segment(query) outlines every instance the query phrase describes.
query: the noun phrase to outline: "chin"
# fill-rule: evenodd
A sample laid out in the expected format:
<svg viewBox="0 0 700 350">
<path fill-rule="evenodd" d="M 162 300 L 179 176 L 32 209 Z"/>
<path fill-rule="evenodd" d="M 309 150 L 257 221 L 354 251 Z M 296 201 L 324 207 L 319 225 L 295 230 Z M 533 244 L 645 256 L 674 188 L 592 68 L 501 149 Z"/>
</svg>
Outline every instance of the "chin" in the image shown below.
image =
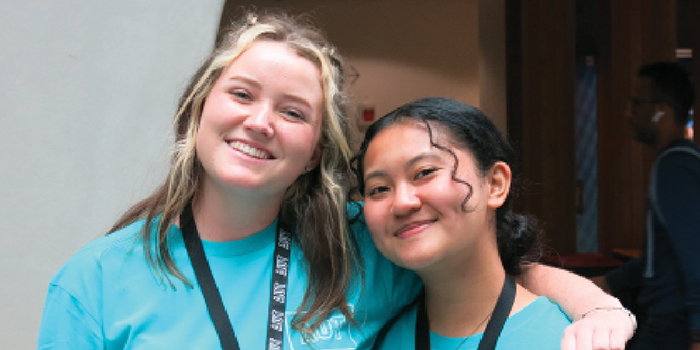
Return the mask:
<svg viewBox="0 0 700 350">
<path fill-rule="evenodd" d="M 426 254 L 425 252 L 421 252 L 417 254 L 403 255 L 396 256 L 390 259 L 397 265 L 404 268 L 415 271 L 419 271 L 430 267 L 434 265 L 437 259 L 436 255 L 430 254 Z"/>
<path fill-rule="evenodd" d="M 635 133 L 635 139 L 639 142 L 650 146 L 654 146 L 656 143 L 658 138 L 655 132 L 648 130 L 638 129 Z"/>
<path fill-rule="evenodd" d="M 242 172 L 233 172 L 228 171 L 224 172 L 217 173 L 218 180 L 224 187 L 231 188 L 237 188 L 247 190 L 253 190 L 260 189 L 263 185 L 260 179 L 254 176 L 247 176 Z"/>
</svg>

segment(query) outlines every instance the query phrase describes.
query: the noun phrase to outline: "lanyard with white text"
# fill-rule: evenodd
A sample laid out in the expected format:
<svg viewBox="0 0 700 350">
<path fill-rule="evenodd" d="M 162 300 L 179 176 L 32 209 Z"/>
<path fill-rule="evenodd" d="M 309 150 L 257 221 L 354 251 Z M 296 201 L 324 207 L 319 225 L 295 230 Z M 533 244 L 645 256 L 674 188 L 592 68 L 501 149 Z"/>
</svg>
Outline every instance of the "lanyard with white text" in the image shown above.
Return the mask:
<svg viewBox="0 0 700 350">
<path fill-rule="evenodd" d="M 503 287 L 479 345 L 477 350 L 488 350 L 495 349 L 498 338 L 509 315 L 515 298 L 516 286 L 514 281 L 508 274 L 506 276 Z M 426 350 L 430 349 L 429 325 L 425 304 L 424 296 L 419 303 L 416 323 L 415 346 L 415 350 Z"/>
<path fill-rule="evenodd" d="M 219 338 L 223 350 L 240 350 L 232 325 L 223 304 L 222 298 L 214 280 L 210 267 L 205 255 L 201 239 L 197 231 L 190 203 L 184 209 L 180 217 L 180 221 L 184 242 L 198 282 L 205 300 L 209 314 Z M 268 323 L 267 340 L 265 349 L 270 350 L 283 348 L 286 296 L 291 245 L 291 237 L 289 233 L 281 229 L 278 224 L 274 253 L 268 317 Z"/>
</svg>

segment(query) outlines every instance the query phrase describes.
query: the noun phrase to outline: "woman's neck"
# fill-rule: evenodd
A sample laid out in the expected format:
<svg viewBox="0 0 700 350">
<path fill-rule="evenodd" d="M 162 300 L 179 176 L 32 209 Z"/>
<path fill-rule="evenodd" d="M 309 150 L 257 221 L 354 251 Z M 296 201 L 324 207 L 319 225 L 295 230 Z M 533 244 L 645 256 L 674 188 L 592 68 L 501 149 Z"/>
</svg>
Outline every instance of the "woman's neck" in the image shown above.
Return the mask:
<svg viewBox="0 0 700 350">
<path fill-rule="evenodd" d="M 464 290 L 460 293 L 449 293 L 449 295 L 438 293 L 426 285 L 426 307 L 431 331 L 440 335 L 453 338 L 463 338 L 484 332 L 490 320 L 497 301 L 502 289 L 505 277 L 505 271 L 498 279 L 483 283 L 480 288 L 478 283 L 473 283 L 470 290 Z M 516 296 L 508 317 L 520 311 L 538 297 L 520 285 L 516 285 Z M 458 286 L 452 284 L 453 288 Z M 469 288 L 467 285 L 462 288 Z"/>
<path fill-rule="evenodd" d="M 429 277 L 424 273 L 419 273 L 424 280 L 426 291 L 426 307 L 431 331 L 446 337 L 466 337 L 478 333 L 483 332 L 492 312 L 501 291 L 505 277 L 505 272 L 500 264 L 500 259 L 497 265 L 489 269 L 484 263 L 479 266 L 471 265 L 461 270 L 453 270 L 448 273 L 431 273 Z"/>
<path fill-rule="evenodd" d="M 250 236 L 268 227 L 275 219 L 279 212 L 282 196 L 274 196 L 264 197 L 247 195 L 240 193 L 230 193 L 209 181 L 205 180 L 200 191 L 193 201 L 193 213 L 199 234 L 203 240 L 216 241 L 228 241 L 239 240 Z"/>
<path fill-rule="evenodd" d="M 478 240 L 466 251 L 453 255 L 453 259 L 446 259 L 439 264 L 423 271 L 416 271 L 424 281 L 426 291 L 426 307 L 431 331 L 443 336 L 456 338 L 467 337 L 484 331 L 502 290 L 506 274 L 500 258 L 494 232 L 490 235 L 484 235 L 493 239 Z M 518 285 L 511 315 L 517 312 L 534 300 L 536 296 Z"/>
</svg>

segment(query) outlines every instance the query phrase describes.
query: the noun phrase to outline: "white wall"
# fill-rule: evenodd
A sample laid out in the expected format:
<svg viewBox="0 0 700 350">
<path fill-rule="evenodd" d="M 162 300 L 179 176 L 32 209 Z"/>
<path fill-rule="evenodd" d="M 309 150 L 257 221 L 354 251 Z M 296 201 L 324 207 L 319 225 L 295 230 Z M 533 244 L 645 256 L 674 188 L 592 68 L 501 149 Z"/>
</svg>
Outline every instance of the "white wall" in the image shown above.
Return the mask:
<svg viewBox="0 0 700 350">
<path fill-rule="evenodd" d="M 210 51 L 219 22 L 223 0 L 151 1 L 130 0 L 110 1 L 76 0 L 4 0 L 0 6 L 0 81 L 3 85 L 0 101 L 0 214 L 0 337 L 3 349 L 29 349 L 35 347 L 41 313 L 49 279 L 68 258 L 89 241 L 106 232 L 122 211 L 152 190 L 166 172 L 170 124 L 178 96 L 189 76 Z"/>
</svg>

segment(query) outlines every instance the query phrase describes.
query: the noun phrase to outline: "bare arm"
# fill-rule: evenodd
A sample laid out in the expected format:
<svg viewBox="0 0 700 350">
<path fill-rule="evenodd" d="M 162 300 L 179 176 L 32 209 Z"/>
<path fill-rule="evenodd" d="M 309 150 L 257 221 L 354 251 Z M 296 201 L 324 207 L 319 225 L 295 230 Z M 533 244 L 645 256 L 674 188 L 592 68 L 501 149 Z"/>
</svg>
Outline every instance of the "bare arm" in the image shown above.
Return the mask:
<svg viewBox="0 0 700 350">
<path fill-rule="evenodd" d="M 545 296 L 560 306 L 570 319 L 575 321 L 566 331 L 562 340 L 562 350 L 616 349 L 623 349 L 626 342 L 633 334 L 635 327 L 630 317 L 626 312 L 618 311 L 607 311 L 588 313 L 585 318 L 579 320 L 580 315 L 598 307 L 622 307 L 621 303 L 614 297 L 604 292 L 588 279 L 563 270 L 539 264 L 530 264 L 523 268 L 523 274 L 517 278 L 518 282 L 526 288 L 536 294 Z"/>
<path fill-rule="evenodd" d="M 589 280 L 565 270 L 540 264 L 530 264 L 523 269 L 523 273 L 517 280 L 520 284 L 532 292 L 539 295 L 544 295 L 554 302 L 559 305 L 571 320 L 575 320 L 577 316 L 595 307 L 606 306 L 622 307 L 618 299 L 606 293 Z"/>
</svg>

